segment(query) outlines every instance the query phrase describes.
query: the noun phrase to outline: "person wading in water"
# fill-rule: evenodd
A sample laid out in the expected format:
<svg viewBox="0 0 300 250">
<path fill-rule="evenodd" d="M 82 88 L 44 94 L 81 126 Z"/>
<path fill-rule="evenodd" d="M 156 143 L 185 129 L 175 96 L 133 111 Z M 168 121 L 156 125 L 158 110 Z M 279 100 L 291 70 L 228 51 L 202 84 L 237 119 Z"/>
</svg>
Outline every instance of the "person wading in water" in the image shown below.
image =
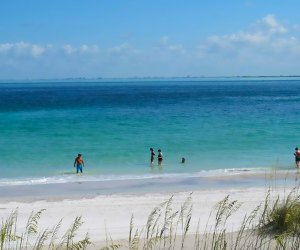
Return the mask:
<svg viewBox="0 0 300 250">
<path fill-rule="evenodd" d="M 75 158 L 74 165 L 74 167 L 78 168 L 76 169 L 77 171 L 77 175 L 79 172 L 79 170 L 82 174 L 83 172 L 84 162 L 81 154 L 77 154 L 79 155 Z"/>
<path fill-rule="evenodd" d="M 158 151 L 158 165 L 162 165 L 163 157 L 163 155 L 160 148 Z"/>
<path fill-rule="evenodd" d="M 150 152 L 151 156 L 150 160 L 151 162 L 151 166 L 154 162 L 155 156 L 154 149 L 152 148 L 150 148 Z"/>
</svg>

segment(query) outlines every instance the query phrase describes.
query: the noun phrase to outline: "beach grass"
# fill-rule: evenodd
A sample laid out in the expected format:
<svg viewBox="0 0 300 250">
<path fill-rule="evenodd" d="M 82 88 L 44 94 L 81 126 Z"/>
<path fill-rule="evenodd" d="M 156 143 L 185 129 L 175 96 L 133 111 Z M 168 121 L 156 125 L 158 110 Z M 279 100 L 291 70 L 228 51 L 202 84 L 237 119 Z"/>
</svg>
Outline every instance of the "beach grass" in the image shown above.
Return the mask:
<svg viewBox="0 0 300 250">
<path fill-rule="evenodd" d="M 30 215 L 24 231 L 20 232 L 18 228 L 18 210 L 12 211 L 8 218 L 2 220 L 0 236 L 0 249 L 100 249 L 104 250 L 117 249 L 141 250 L 164 249 L 173 250 L 180 249 L 213 250 L 226 249 L 300 249 L 300 197 L 297 187 L 283 197 L 273 196 L 271 190 L 267 194 L 264 201 L 260 204 L 249 214 L 245 215 L 244 219 L 236 232 L 228 232 L 227 221 L 236 216 L 236 212 L 240 209 L 241 203 L 228 196 L 216 204 L 215 209 L 211 213 L 208 220 L 214 224 L 207 222 L 204 229 L 200 231 L 200 218 L 193 218 L 193 207 L 192 192 L 178 209 L 173 208 L 173 196 L 155 207 L 150 213 L 144 226 L 136 227 L 134 223 L 134 215 L 129 219 L 128 240 L 115 240 L 107 233 L 105 242 L 100 244 L 91 241 L 87 232 L 83 237 L 77 234 L 83 223 L 82 217 L 76 217 L 73 222 L 65 232 L 60 232 L 63 220 L 52 227 L 41 230 L 39 226 L 39 221 L 45 210 L 43 209 Z M 198 220 L 198 226 L 196 232 L 190 232 L 191 220 Z"/>
<path fill-rule="evenodd" d="M 17 228 L 18 214 L 18 210 L 13 211 L 8 218 L 4 221 L 2 221 L 0 235 L 0 249 L 33 249 L 37 250 L 42 249 L 84 249 L 91 244 L 89 239 L 88 234 L 82 239 L 75 241 L 74 239 L 78 230 L 83 223 L 81 217 L 77 217 L 67 231 L 63 235 L 60 239 L 56 239 L 61 226 L 62 220 L 52 228 L 40 231 L 38 226 L 39 220 L 45 210 L 43 209 L 39 211 L 31 214 L 27 221 L 26 228 L 24 232 L 18 232 Z"/>
</svg>

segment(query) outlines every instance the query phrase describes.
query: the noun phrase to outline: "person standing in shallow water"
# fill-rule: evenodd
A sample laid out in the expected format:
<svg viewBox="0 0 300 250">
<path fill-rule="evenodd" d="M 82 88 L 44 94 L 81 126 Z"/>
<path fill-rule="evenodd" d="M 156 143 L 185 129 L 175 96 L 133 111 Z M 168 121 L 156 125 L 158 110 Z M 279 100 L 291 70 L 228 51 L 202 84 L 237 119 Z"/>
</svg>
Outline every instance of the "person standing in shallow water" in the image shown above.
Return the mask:
<svg viewBox="0 0 300 250">
<path fill-rule="evenodd" d="M 159 149 L 158 152 L 158 165 L 162 165 L 163 159 L 163 155 L 161 151 L 161 149 Z"/>
<path fill-rule="evenodd" d="M 154 162 L 155 156 L 154 149 L 152 148 L 150 148 L 151 159 L 150 160 L 152 165 Z"/>
<path fill-rule="evenodd" d="M 300 152 L 297 146 L 295 149 L 295 153 L 294 154 L 295 158 L 296 168 L 299 168 L 300 166 Z"/>
<path fill-rule="evenodd" d="M 78 175 L 79 171 L 82 173 L 83 173 L 84 162 L 81 154 L 77 154 L 79 155 L 75 158 L 74 164 L 74 168 L 76 165 L 76 169 Z"/>
</svg>

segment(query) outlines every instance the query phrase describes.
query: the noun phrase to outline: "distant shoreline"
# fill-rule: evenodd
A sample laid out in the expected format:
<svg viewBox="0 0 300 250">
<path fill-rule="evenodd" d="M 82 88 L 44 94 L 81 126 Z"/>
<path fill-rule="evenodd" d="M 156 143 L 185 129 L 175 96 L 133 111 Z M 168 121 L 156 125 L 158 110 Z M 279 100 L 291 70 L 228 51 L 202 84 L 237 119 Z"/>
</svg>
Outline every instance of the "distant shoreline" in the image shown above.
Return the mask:
<svg viewBox="0 0 300 250">
<path fill-rule="evenodd" d="M 285 78 L 300 78 L 300 75 L 259 75 L 255 76 L 247 75 L 239 75 L 237 76 L 176 76 L 164 77 L 156 76 L 134 77 L 77 77 L 55 78 L 44 78 L 22 79 L 0 79 L 0 83 L 7 81 L 104 81 L 109 80 L 107 81 L 116 80 L 123 81 L 134 80 L 184 80 L 211 79 L 253 79 L 257 78 L 262 79 L 276 78 L 280 79 Z"/>
</svg>

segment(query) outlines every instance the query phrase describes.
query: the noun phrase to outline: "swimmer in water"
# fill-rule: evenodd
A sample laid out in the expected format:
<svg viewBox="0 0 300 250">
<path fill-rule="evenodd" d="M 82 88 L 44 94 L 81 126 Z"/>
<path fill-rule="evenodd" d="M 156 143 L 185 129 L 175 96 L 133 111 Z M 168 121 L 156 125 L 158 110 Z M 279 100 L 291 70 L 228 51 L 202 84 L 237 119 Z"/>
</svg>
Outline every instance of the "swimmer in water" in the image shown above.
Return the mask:
<svg viewBox="0 0 300 250">
<path fill-rule="evenodd" d="M 181 162 L 183 165 L 185 163 L 185 159 L 186 158 L 182 157 Z"/>
</svg>

